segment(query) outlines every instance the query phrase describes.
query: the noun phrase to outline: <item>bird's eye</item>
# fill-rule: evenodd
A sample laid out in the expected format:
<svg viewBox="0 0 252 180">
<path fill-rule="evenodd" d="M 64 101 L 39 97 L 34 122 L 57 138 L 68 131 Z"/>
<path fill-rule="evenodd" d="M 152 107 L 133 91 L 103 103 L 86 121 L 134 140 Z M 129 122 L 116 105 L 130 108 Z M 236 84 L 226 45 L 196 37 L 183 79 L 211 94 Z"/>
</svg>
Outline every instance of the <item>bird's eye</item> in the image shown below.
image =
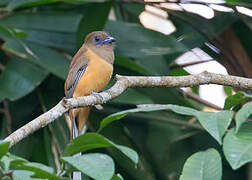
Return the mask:
<svg viewBox="0 0 252 180">
<path fill-rule="evenodd" d="M 95 36 L 94 39 L 95 42 L 99 42 L 101 38 L 100 36 Z"/>
</svg>

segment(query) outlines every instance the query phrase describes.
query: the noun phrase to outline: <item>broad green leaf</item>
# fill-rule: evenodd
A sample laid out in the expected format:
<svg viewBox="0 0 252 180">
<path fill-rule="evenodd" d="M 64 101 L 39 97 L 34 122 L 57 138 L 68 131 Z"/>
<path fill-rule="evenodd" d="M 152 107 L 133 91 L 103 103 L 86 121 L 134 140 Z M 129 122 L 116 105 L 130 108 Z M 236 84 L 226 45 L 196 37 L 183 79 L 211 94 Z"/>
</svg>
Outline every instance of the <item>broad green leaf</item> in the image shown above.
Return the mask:
<svg viewBox="0 0 252 180">
<path fill-rule="evenodd" d="M 194 109 L 186 107 L 175 105 L 159 105 L 151 107 L 138 108 L 127 110 L 112 114 L 102 120 L 99 127 L 98 132 L 99 132 L 105 127 L 112 122 L 116 120 L 118 120 L 124 117 L 128 114 L 130 113 L 143 112 L 148 112 L 162 110 L 170 110 L 176 113 L 184 115 L 196 116 L 201 124 L 210 134 L 212 136 L 213 136 L 221 145 L 222 141 L 221 139 L 231 122 L 233 116 L 233 112 L 231 111 L 209 112 L 198 111 Z"/>
<path fill-rule="evenodd" d="M 127 89 L 125 92 L 118 97 L 112 100 L 111 102 L 123 104 L 152 104 L 154 103 L 151 98 L 151 97 L 145 95 L 141 93 L 134 89 Z"/>
<path fill-rule="evenodd" d="M 34 6 L 43 5 L 59 2 L 61 0 L 12 0 L 5 9 L 9 11 L 11 11 L 17 8 L 21 8 Z"/>
<path fill-rule="evenodd" d="M 114 121 L 119 120 L 124 117 L 130 113 L 141 112 L 147 112 L 161 110 L 169 109 L 169 106 L 171 105 L 164 105 L 160 106 L 150 107 L 142 108 L 138 108 L 127 110 L 122 111 L 117 113 L 112 114 L 108 116 L 101 121 L 99 129 L 96 131 L 99 132 L 105 127 L 109 124 L 113 122 Z"/>
<path fill-rule="evenodd" d="M 112 159 L 112 158 L 105 154 L 97 153 L 88 153 L 90 154 L 85 154 L 81 156 L 64 157 L 60 158 L 65 162 L 71 165 L 82 172 L 90 177 L 95 179 L 96 180 L 109 180 L 113 177 L 115 169 L 113 160 Z"/>
<path fill-rule="evenodd" d="M 31 177 L 34 173 L 30 171 L 22 170 L 17 170 L 13 171 L 13 179 L 16 180 L 31 180 L 36 179 Z M 37 177 L 36 180 L 38 180 Z"/>
<path fill-rule="evenodd" d="M 21 59 L 17 58 L 13 58 L 13 59 L 9 61 L 4 72 L 0 75 L 0 81 L 1 85 L 0 94 L 0 99 L 6 98 L 11 100 L 15 100 L 20 98 L 26 95 L 32 91 L 45 79 L 48 74 L 48 72 L 36 66 L 21 60 Z"/>
<path fill-rule="evenodd" d="M 108 21 L 104 29 L 112 34 L 111 35 L 117 39 L 117 44 L 120 46 L 117 46 L 116 51 L 119 54 L 128 57 L 143 57 L 153 55 L 153 56 L 169 54 L 180 53 L 184 52 L 187 50 L 185 46 L 179 42 L 172 36 L 165 36 L 160 33 L 148 30 L 138 24 L 133 23 L 129 23 L 117 21 Z M 128 35 L 130 31 L 130 35 L 125 36 L 127 33 Z M 134 44 L 134 46 L 131 45 Z"/>
<path fill-rule="evenodd" d="M 59 77 L 63 79 L 67 78 L 67 71 L 69 64 L 69 60 L 65 57 L 57 52 L 49 48 L 33 43 L 25 41 L 19 41 L 11 40 L 13 41 L 9 41 L 4 44 L 3 49 L 18 56 L 28 60 L 31 62 L 40 66 Z"/>
<path fill-rule="evenodd" d="M 106 24 L 111 7 L 112 4 L 109 2 L 107 3 L 101 3 L 90 5 L 84 12 L 84 14 L 81 20 L 79 25 L 77 35 L 78 41 L 78 48 L 79 46 L 80 48 L 84 41 L 86 36 L 90 33 L 94 31 L 100 30 L 104 29 L 105 24 Z"/>
<path fill-rule="evenodd" d="M 75 51 L 76 41 L 76 34 L 74 33 L 70 33 L 60 32 L 50 31 L 34 30 L 24 29 L 23 32 L 27 33 L 27 37 L 26 40 L 31 42 L 46 46 L 52 47 L 65 50 L 66 51 L 71 53 L 72 55 L 76 50 Z"/>
<path fill-rule="evenodd" d="M 120 145 L 118 145 L 109 140 L 101 135 L 96 133 L 85 133 L 85 134 L 80 136 L 75 139 L 67 146 L 64 154 L 67 156 L 72 155 L 79 152 L 83 152 L 89 150 L 97 148 L 112 147 L 113 147 L 119 150 L 120 151 L 131 160 L 136 164 L 138 163 L 138 157 L 137 153 L 133 150 L 127 147 Z"/>
<path fill-rule="evenodd" d="M 227 109 L 231 109 L 231 108 L 236 106 L 243 102 L 245 100 L 249 98 L 243 95 L 245 94 L 242 92 L 237 92 L 237 93 L 226 98 L 225 102 L 224 109 L 229 110 Z"/>
<path fill-rule="evenodd" d="M 137 58 L 135 61 L 143 67 L 150 72 L 149 75 L 169 75 L 169 70 L 170 72 L 169 65 L 165 57 L 163 56 L 157 56 L 151 55 L 153 56 L 149 56 L 141 57 Z"/>
<path fill-rule="evenodd" d="M 0 140 L 0 159 L 8 152 L 9 148 L 9 146 L 10 142 L 8 142 Z"/>
<path fill-rule="evenodd" d="M 208 149 L 208 150 L 200 152 L 198 152 L 189 157 L 185 163 L 184 167 L 183 168 L 182 175 L 180 176 L 180 180 L 221 180 L 222 176 L 222 165 L 221 158 L 218 152 L 214 149 Z"/>
<path fill-rule="evenodd" d="M 231 111 L 222 111 L 218 112 L 198 112 L 196 116 L 200 122 L 201 124 L 210 134 L 212 136 L 220 143 L 218 144 L 222 144 L 222 138 L 230 124 L 232 120 L 233 114 L 233 112 Z"/>
<path fill-rule="evenodd" d="M 244 105 L 242 107 L 237 113 L 235 118 L 236 126 L 236 133 L 238 132 L 241 126 L 248 118 L 252 113 L 252 102 L 249 102 Z"/>
<path fill-rule="evenodd" d="M 33 178 L 45 178 L 51 180 L 60 180 L 63 178 L 58 177 L 54 172 L 52 168 L 39 163 L 31 162 L 27 162 L 16 160 L 15 160 L 11 162 L 11 168 L 15 170 L 25 170 L 29 171 L 34 172 Z"/>
<path fill-rule="evenodd" d="M 138 63 L 123 56 L 116 56 L 115 59 L 115 64 L 122 67 L 126 68 L 130 70 L 135 71 L 141 74 L 147 75 L 151 74 L 147 69 Z"/>
<path fill-rule="evenodd" d="M 224 137 L 223 148 L 224 153 L 227 160 L 231 166 L 234 170 L 239 168 L 246 163 L 252 161 L 252 122 L 248 122 L 243 124 L 238 132 L 239 133 L 236 133 L 234 128 L 228 131 L 227 135 Z"/>
<path fill-rule="evenodd" d="M 67 32 L 74 33 L 77 31 L 80 20 L 82 16 L 80 14 L 69 12 L 68 13 L 57 11 L 53 11 L 55 12 L 38 12 L 14 13 L 8 16 L 1 18 L 0 25 L 2 25 L 8 27 L 23 29 L 29 29 L 42 31 L 46 31 Z"/>
</svg>

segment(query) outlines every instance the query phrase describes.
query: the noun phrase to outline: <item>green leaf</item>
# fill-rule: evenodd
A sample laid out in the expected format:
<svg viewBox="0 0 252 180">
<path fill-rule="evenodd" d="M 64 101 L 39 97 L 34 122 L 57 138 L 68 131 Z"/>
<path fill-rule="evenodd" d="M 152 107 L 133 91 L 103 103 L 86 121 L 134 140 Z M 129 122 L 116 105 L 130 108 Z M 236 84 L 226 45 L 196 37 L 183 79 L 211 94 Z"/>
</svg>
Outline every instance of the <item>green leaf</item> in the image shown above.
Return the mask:
<svg viewBox="0 0 252 180">
<path fill-rule="evenodd" d="M 24 29 L 23 32 L 27 33 L 28 36 L 27 36 L 26 40 L 31 42 L 46 46 L 62 49 L 72 54 L 77 50 L 75 50 L 76 40 L 76 34 L 74 33 L 57 32 L 53 31 L 48 31 L 34 30 Z"/>
<path fill-rule="evenodd" d="M 112 34 L 111 35 L 117 39 L 117 44 L 120 44 L 116 48 L 116 52 L 121 55 L 128 57 L 139 57 L 141 58 L 146 56 L 155 55 L 161 55 L 179 53 L 185 52 L 188 49 L 184 45 L 179 42 L 172 36 L 166 36 L 160 33 L 148 30 L 138 24 L 133 23 L 129 23 L 117 21 L 108 21 L 104 29 Z M 124 36 L 129 33 L 130 31 L 130 35 Z"/>
<path fill-rule="evenodd" d="M 252 122 L 248 122 L 243 124 L 238 133 L 236 133 L 234 128 L 228 131 L 228 132 L 224 139 L 223 146 L 223 150 L 226 158 L 229 163 L 234 170 L 239 168 L 246 163 L 252 161 Z"/>
<path fill-rule="evenodd" d="M 65 157 L 60 158 L 65 162 L 72 165 L 74 167 L 90 177 L 95 179 L 98 180 L 109 180 L 113 177 L 115 169 L 113 160 L 112 159 L 112 158 L 105 154 L 97 153 L 88 153 L 90 154 L 85 154 L 81 156 Z"/>
<path fill-rule="evenodd" d="M 127 58 L 128 57 L 120 56 L 116 56 L 115 59 L 115 64 L 122 67 L 126 68 L 130 70 L 138 72 L 138 73 L 146 75 L 151 74 L 149 71 L 142 66 L 140 65 L 136 62 Z"/>
<path fill-rule="evenodd" d="M 36 179 L 31 177 L 34 173 L 29 171 L 23 170 L 16 170 L 14 171 L 13 172 L 13 179 L 16 180 L 29 180 Z M 37 178 L 36 180 L 38 180 Z"/>
<path fill-rule="evenodd" d="M 101 135 L 100 135 L 96 133 L 85 133 L 85 134 L 80 136 L 75 139 L 67 146 L 64 154 L 67 156 L 72 155 L 79 152 L 83 152 L 89 150 L 97 148 L 112 147 L 113 147 L 119 150 L 120 151 L 131 160 L 136 164 L 138 163 L 138 157 L 137 153 L 133 150 L 127 147 L 120 145 L 118 145 L 107 139 Z"/>
<path fill-rule="evenodd" d="M 222 144 L 222 138 L 230 124 L 232 120 L 233 114 L 233 112 L 231 111 L 221 111 L 219 112 L 198 112 L 198 114 L 196 115 L 199 120 L 201 124 L 210 134 L 212 136 L 220 143 L 218 144 Z"/>
<path fill-rule="evenodd" d="M 98 132 L 99 132 L 105 127 L 112 122 L 120 119 L 124 117 L 128 114 L 130 113 L 143 112 L 148 112 L 162 110 L 172 110 L 173 112 L 185 115 L 196 116 L 201 124 L 210 134 L 212 136 L 221 144 L 222 142 L 222 137 L 230 124 L 233 116 L 233 112 L 231 111 L 209 112 L 198 111 L 194 109 L 186 107 L 175 105 L 158 105 L 156 106 L 150 107 L 138 108 L 127 110 L 112 114 L 102 120 L 99 127 Z"/>
<path fill-rule="evenodd" d="M 34 6 L 43 5 L 54 3 L 61 1 L 62 0 L 12 0 L 8 5 L 6 8 L 6 10 L 11 11 L 17 8 L 21 8 Z"/>
<path fill-rule="evenodd" d="M 51 180 L 60 180 L 63 178 L 58 177 L 54 172 L 52 168 L 39 163 L 31 162 L 26 162 L 18 160 L 15 160 L 11 162 L 11 168 L 15 170 L 25 170 L 29 171 L 34 172 L 33 178 L 45 178 Z"/>
<path fill-rule="evenodd" d="M 9 148 L 10 142 L 8 142 L 0 140 L 0 159 L 8 152 Z"/>
<path fill-rule="evenodd" d="M 103 29 L 107 21 L 109 12 L 111 8 L 111 4 L 109 1 L 108 3 L 104 3 L 94 4 L 90 5 L 84 13 L 79 25 L 77 34 L 78 42 L 78 47 L 82 47 L 81 46 L 83 43 L 86 36 L 87 35 L 92 32 L 94 31 L 101 30 Z"/>
<path fill-rule="evenodd" d="M 241 126 L 248 118 L 252 113 L 252 102 L 249 102 L 244 105 L 242 107 L 237 113 L 235 118 L 236 126 L 236 133 L 238 132 Z"/>
<path fill-rule="evenodd" d="M 225 102 L 224 109 L 229 110 L 227 109 L 231 109 L 231 108 L 236 106 L 243 102 L 245 100 L 249 98 L 243 95 L 245 94 L 242 92 L 237 92 L 237 93 L 226 98 Z"/>
<path fill-rule="evenodd" d="M 127 89 L 125 92 L 118 97 L 112 100 L 111 102 L 115 103 L 126 104 L 152 104 L 154 103 L 151 98 L 152 97 L 147 96 L 142 93 L 137 91 L 138 90 L 132 89 Z"/>
<path fill-rule="evenodd" d="M 18 13 L 14 13 L 8 16 L 3 16 L 5 17 L 1 18 L 0 25 L 7 26 L 5 27 L 10 27 L 22 29 L 29 29 L 42 31 L 46 31 L 67 32 L 74 33 L 77 31 L 80 20 L 82 16 L 80 14 L 69 12 L 68 13 L 57 11 L 53 11 L 55 12 L 32 12 Z"/>
<path fill-rule="evenodd" d="M 124 178 L 119 174 L 115 174 L 112 178 L 111 180 L 124 180 Z"/>
<path fill-rule="evenodd" d="M 224 91 L 227 96 L 232 96 L 233 88 L 229 86 L 224 86 Z"/>
<path fill-rule="evenodd" d="M 31 62 L 40 66 L 59 77 L 63 79 L 67 78 L 67 71 L 69 64 L 69 60 L 65 57 L 57 52 L 49 48 L 33 43 L 25 41 L 18 41 L 13 40 L 6 42 L 3 47 L 3 49 L 18 56 L 28 60 Z"/>
<path fill-rule="evenodd" d="M 183 168 L 182 175 L 180 176 L 180 180 L 221 180 L 222 174 L 222 165 L 221 158 L 218 152 L 214 149 L 208 149 L 207 151 L 199 152 L 196 153 L 189 157 L 186 162 Z"/>
<path fill-rule="evenodd" d="M 0 99 L 7 98 L 11 100 L 15 100 L 20 98 L 26 95 L 35 89 L 46 77 L 48 73 L 48 72 L 38 67 L 24 61 L 21 61 L 20 58 L 13 58 L 13 59 L 9 61 L 7 65 L 5 70 L 0 76 L 1 89 L 0 90 Z"/>
</svg>

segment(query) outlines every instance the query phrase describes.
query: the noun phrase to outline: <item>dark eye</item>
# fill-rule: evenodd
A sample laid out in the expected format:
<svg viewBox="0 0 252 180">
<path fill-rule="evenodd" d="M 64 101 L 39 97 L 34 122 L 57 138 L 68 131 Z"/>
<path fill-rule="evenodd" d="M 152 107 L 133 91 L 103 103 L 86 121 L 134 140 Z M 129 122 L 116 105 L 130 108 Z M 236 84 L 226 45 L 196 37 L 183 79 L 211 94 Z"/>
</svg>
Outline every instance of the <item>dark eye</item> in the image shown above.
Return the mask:
<svg viewBox="0 0 252 180">
<path fill-rule="evenodd" d="M 101 38 L 100 36 L 95 36 L 94 39 L 95 42 L 99 42 Z"/>
</svg>

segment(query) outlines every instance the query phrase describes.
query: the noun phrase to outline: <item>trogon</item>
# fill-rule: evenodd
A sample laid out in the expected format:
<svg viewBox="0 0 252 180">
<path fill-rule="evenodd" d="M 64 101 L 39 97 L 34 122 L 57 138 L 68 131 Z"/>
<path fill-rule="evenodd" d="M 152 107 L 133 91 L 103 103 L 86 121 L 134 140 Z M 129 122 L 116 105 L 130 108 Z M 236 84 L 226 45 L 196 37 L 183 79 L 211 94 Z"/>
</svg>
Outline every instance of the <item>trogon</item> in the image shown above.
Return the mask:
<svg viewBox="0 0 252 180">
<path fill-rule="evenodd" d="M 114 46 L 115 38 L 112 37 L 107 33 L 103 31 L 96 31 L 87 35 L 83 44 L 73 58 L 70 65 L 69 69 L 68 76 L 65 82 L 65 94 L 66 98 L 71 98 L 89 95 L 93 93 L 97 93 L 103 90 L 110 80 L 112 75 L 113 70 L 114 56 Z M 80 108 L 72 109 L 68 112 L 71 122 L 71 140 L 77 137 L 84 132 L 87 120 L 91 107 L 82 107 Z"/>
</svg>

